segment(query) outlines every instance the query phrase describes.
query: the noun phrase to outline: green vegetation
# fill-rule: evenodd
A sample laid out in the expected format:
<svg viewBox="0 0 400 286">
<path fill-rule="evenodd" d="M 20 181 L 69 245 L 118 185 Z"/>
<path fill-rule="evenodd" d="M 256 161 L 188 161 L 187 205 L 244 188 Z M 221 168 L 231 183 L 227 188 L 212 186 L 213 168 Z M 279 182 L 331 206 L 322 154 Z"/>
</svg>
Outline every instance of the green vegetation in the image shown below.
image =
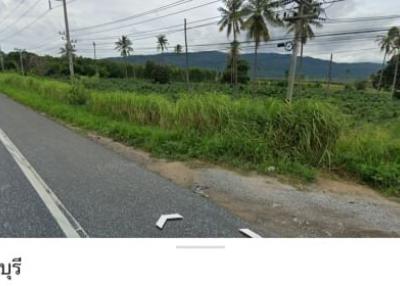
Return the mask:
<svg viewBox="0 0 400 286">
<path fill-rule="evenodd" d="M 185 160 L 195 158 L 267 173 L 274 167 L 278 173 L 294 175 L 309 180 L 313 179 L 318 169 L 325 169 L 356 176 L 361 180 L 392 195 L 400 195 L 400 101 L 393 100 L 389 94 L 377 94 L 368 89 L 361 91 L 347 91 L 342 85 L 331 85 L 329 92 L 321 83 L 305 83 L 300 89 L 301 93 L 291 105 L 283 103 L 285 82 L 264 81 L 239 88 L 239 95 L 230 95 L 228 86 L 220 84 L 195 84 L 189 96 L 184 85 L 160 85 L 138 81 L 85 79 L 72 84 L 42 78 L 24 77 L 13 74 L 1 74 L 0 79 L 0 90 L 16 100 L 74 125 L 91 130 L 133 146 L 142 148 L 158 156 Z M 124 91 L 118 86 L 125 82 Z"/>
<path fill-rule="evenodd" d="M 96 61 L 92 59 L 76 56 L 74 60 L 75 73 L 80 76 L 89 76 L 87 77 L 97 76 L 101 78 L 118 79 L 126 78 L 133 79 L 135 78 L 156 81 L 159 79 L 154 75 L 161 69 L 168 71 L 168 79 L 175 82 L 184 82 L 185 76 L 185 70 L 174 65 L 169 65 L 165 63 L 162 65 L 152 61 L 145 61 L 144 64 L 135 64 L 127 63 L 131 51 L 128 46 L 122 46 L 121 54 L 126 55 L 122 57 L 123 61 L 100 60 Z M 64 56 L 59 58 L 48 56 L 39 56 L 35 54 L 27 52 L 23 52 L 23 58 L 24 68 L 27 74 L 50 77 L 59 79 L 69 77 L 68 59 Z M 214 82 L 218 79 L 216 71 L 191 67 L 189 71 L 191 82 Z M 11 52 L 3 55 L 5 70 L 11 72 L 20 72 L 20 62 L 19 53 L 15 52 Z M 129 43 L 122 42 L 121 45 L 128 45 Z M 120 41 L 127 41 L 129 39 L 120 39 Z"/>
</svg>

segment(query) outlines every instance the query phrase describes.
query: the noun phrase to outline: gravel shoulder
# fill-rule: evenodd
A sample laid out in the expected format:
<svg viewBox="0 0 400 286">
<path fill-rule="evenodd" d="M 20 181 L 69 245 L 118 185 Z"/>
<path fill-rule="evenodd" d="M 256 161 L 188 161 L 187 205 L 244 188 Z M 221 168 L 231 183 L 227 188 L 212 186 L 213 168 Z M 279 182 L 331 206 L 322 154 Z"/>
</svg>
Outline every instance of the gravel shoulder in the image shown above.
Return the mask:
<svg viewBox="0 0 400 286">
<path fill-rule="evenodd" d="M 174 162 L 153 158 L 149 154 L 92 134 L 91 139 L 133 160 L 148 169 L 172 181 L 221 206 L 265 232 L 274 233 L 281 237 L 400 237 L 400 202 L 384 197 L 369 187 L 348 181 L 323 178 L 312 184 L 302 185 L 283 183 L 276 178 L 254 174 L 244 174 L 199 162 Z"/>
</svg>

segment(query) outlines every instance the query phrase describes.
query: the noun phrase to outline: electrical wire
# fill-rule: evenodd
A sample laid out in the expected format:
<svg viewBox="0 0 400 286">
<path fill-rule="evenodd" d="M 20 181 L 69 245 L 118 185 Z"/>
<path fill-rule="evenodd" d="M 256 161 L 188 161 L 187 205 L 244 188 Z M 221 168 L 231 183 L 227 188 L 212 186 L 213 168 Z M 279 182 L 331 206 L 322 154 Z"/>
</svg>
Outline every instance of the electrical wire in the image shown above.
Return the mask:
<svg viewBox="0 0 400 286">
<path fill-rule="evenodd" d="M 191 2 L 195 1 L 193 0 L 180 0 L 160 7 L 155 8 L 151 10 L 137 14 L 120 19 L 115 20 L 108 22 L 80 28 L 72 29 L 71 32 L 85 31 L 86 30 L 95 29 L 101 27 L 112 25 L 119 23 L 124 22 L 144 16 L 150 14 L 158 12 L 172 8 L 178 6 Z"/>
<path fill-rule="evenodd" d="M 13 12 L 18 10 L 19 8 L 26 0 L 21 0 L 21 1 L 17 3 L 17 4 L 4 18 L 0 20 L 0 24 L 1 24 L 9 18 L 13 13 Z"/>
<path fill-rule="evenodd" d="M 0 34 L 9 29 L 7 28 L 9 28 L 17 24 L 30 12 L 39 4 L 41 0 L 37 0 L 30 6 L 29 6 L 27 10 L 18 18 L 15 21 L 11 23 L 1 30 L 0 29 Z"/>
<path fill-rule="evenodd" d="M 157 33 L 157 35 L 163 33 L 164 30 L 168 30 L 166 31 L 167 33 L 169 29 L 182 27 L 184 25 L 182 24 L 177 24 L 175 25 L 168 26 L 166 27 L 162 27 L 154 29 L 143 31 L 126 34 L 126 36 L 139 36 L 143 35 L 143 36 L 150 33 Z M 121 35 L 115 35 L 111 36 L 96 38 L 91 38 L 87 39 L 83 38 L 78 38 L 75 40 L 82 41 L 98 41 L 105 40 L 114 39 L 120 36 Z M 190 21 L 189 24 L 193 24 L 211 20 L 214 20 L 221 17 L 219 16 L 213 16 L 215 17 L 210 17 L 197 20 L 193 21 Z"/>
<path fill-rule="evenodd" d="M 108 32 L 121 29 L 124 28 L 128 28 L 134 26 L 132 25 L 137 25 L 154 21 L 157 21 L 163 19 L 163 18 L 172 16 L 191 11 L 197 9 L 205 7 L 216 3 L 222 1 L 220 0 L 215 0 L 210 2 L 209 2 L 199 5 L 185 9 L 173 12 L 165 15 L 159 16 L 152 18 L 129 24 L 115 27 L 107 29 L 100 31 L 95 31 L 90 33 L 82 34 L 78 34 L 78 36 L 83 36 L 96 34 Z"/>
<path fill-rule="evenodd" d="M 30 28 L 35 24 L 41 20 L 48 14 L 50 13 L 55 9 L 62 7 L 62 3 L 61 5 L 54 6 L 52 9 L 48 9 L 43 12 L 43 13 L 39 15 L 34 19 L 30 22 L 21 28 L 11 34 L 10 36 L 0 39 L 0 42 L 8 41 L 21 33 L 26 30 Z M 69 4 L 76 1 L 77 0 L 71 0 L 67 2 Z"/>
</svg>

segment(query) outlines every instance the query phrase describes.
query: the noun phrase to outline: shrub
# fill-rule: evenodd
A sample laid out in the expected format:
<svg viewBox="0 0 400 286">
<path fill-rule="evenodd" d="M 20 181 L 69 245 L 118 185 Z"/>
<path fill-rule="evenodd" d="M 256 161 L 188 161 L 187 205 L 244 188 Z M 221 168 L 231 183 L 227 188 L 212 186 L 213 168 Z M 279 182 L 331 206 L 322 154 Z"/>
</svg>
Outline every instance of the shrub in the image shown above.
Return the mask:
<svg viewBox="0 0 400 286">
<path fill-rule="evenodd" d="M 344 90 L 348 92 L 354 91 L 355 89 L 355 88 L 352 84 L 348 83 L 346 83 L 344 87 Z"/>
<path fill-rule="evenodd" d="M 152 72 L 152 78 L 155 83 L 166 84 L 170 82 L 170 74 L 171 72 L 169 67 L 165 65 L 156 65 Z"/>
<path fill-rule="evenodd" d="M 70 89 L 67 94 L 66 93 L 65 99 L 68 104 L 75 105 L 84 105 L 88 102 L 89 96 L 90 98 L 89 92 L 83 85 L 83 84 L 76 80 L 72 84 Z"/>
<path fill-rule="evenodd" d="M 368 81 L 362 80 L 364 81 L 359 81 L 355 82 L 354 87 L 355 85 L 356 90 L 361 91 L 365 91 L 367 89 L 368 85 Z"/>
<path fill-rule="evenodd" d="M 237 75 L 238 83 L 244 84 L 248 83 L 250 79 L 248 75 L 248 72 L 250 68 L 248 63 L 244 60 L 238 60 L 237 65 Z M 226 69 L 223 74 L 222 81 L 224 83 L 231 83 L 231 64 L 228 64 L 227 68 Z"/>
<path fill-rule="evenodd" d="M 315 88 L 322 88 L 322 83 L 319 81 L 318 81 L 314 83 L 313 86 Z"/>
<path fill-rule="evenodd" d="M 396 90 L 394 93 L 394 98 L 399 99 L 400 101 L 400 90 Z"/>
</svg>

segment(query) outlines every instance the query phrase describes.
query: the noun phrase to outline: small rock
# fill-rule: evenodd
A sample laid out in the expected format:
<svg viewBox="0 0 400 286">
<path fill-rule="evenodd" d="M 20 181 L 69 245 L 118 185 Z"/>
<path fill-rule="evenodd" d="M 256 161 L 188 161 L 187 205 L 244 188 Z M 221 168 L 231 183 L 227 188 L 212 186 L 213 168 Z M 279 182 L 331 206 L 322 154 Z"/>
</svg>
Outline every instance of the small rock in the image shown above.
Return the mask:
<svg viewBox="0 0 400 286">
<path fill-rule="evenodd" d="M 272 206 L 272 208 L 278 208 L 282 206 L 282 205 L 277 203 L 273 203 Z"/>
<path fill-rule="evenodd" d="M 206 186 L 195 185 L 192 190 L 193 190 L 193 192 L 197 194 L 206 198 L 210 197 L 203 191 L 210 188 Z"/>
</svg>

